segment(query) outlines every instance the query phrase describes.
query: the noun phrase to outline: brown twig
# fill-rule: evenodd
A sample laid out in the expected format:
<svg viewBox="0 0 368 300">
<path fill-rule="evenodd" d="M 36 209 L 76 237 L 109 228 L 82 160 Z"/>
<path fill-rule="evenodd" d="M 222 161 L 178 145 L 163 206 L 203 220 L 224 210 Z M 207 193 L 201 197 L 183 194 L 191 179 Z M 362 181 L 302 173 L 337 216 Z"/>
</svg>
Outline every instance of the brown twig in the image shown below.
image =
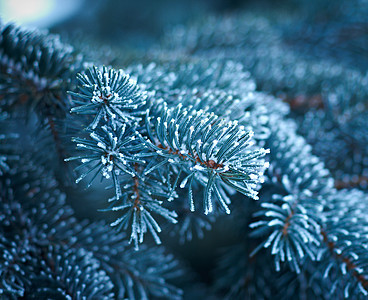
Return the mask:
<svg viewBox="0 0 368 300">
<path fill-rule="evenodd" d="M 50 131 L 53 137 L 56 147 L 57 152 L 59 155 L 60 160 L 64 162 L 64 159 L 67 157 L 65 151 L 62 146 L 59 133 L 56 128 L 55 125 L 55 123 L 52 117 L 48 115 L 47 120 L 47 121 L 50 127 Z"/>
<path fill-rule="evenodd" d="M 287 96 L 282 99 L 284 102 L 288 103 L 292 111 L 299 110 L 309 110 L 313 108 L 320 109 L 324 109 L 324 105 L 322 96 L 318 94 L 311 96 L 299 95 L 291 97 L 287 97 Z"/>
<path fill-rule="evenodd" d="M 161 144 L 156 145 L 161 149 L 166 150 L 168 150 L 168 153 L 171 154 L 178 155 L 181 159 L 186 160 L 193 160 L 194 158 L 195 162 L 196 162 L 209 168 L 214 169 L 222 168 L 223 166 L 224 165 L 220 163 L 216 163 L 214 160 L 202 161 L 197 153 L 191 153 L 191 156 L 180 153 L 179 150 L 173 150 L 169 147 L 163 147 L 163 145 Z"/>
<path fill-rule="evenodd" d="M 358 282 L 360 282 L 364 288 L 364 289 L 368 291 L 368 280 L 356 270 L 357 266 L 347 257 L 346 258 L 343 254 L 339 254 L 334 251 L 335 247 L 336 249 L 336 244 L 329 239 L 327 234 L 326 232 L 322 230 L 321 232 L 323 239 L 323 240 L 328 247 L 331 253 L 336 259 L 341 261 L 345 263 L 348 271 L 349 270 L 350 271 L 354 278 L 356 278 Z"/>
<path fill-rule="evenodd" d="M 338 189 L 351 188 L 359 186 L 359 185 L 364 183 L 368 184 L 368 177 L 366 176 L 359 176 L 350 179 L 346 181 L 347 180 L 335 180 L 335 188 Z"/>
<path fill-rule="evenodd" d="M 295 209 L 298 203 L 298 201 L 295 201 L 292 206 L 291 209 L 291 210 L 287 218 L 285 219 L 285 223 L 283 227 L 282 232 L 283 236 L 286 236 L 288 234 L 288 230 L 291 224 L 290 223 L 291 219 L 295 214 Z"/>
<path fill-rule="evenodd" d="M 140 211 L 140 207 L 139 206 L 141 202 L 140 201 L 139 183 L 139 179 L 138 176 L 134 176 L 133 178 L 134 180 L 134 184 L 133 189 L 135 196 L 135 197 L 134 201 L 133 206 L 137 211 Z M 139 163 L 135 163 L 134 166 L 136 172 L 138 172 L 139 165 L 137 164 Z"/>
</svg>

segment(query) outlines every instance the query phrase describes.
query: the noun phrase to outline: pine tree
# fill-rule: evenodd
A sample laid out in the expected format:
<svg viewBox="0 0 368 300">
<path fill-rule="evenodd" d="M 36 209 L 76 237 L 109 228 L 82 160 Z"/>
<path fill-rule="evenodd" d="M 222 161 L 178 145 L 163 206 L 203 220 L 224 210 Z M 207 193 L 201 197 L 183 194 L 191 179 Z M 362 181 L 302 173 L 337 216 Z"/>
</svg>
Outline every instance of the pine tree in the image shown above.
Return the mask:
<svg viewBox="0 0 368 300">
<path fill-rule="evenodd" d="M 5 299 L 172 299 L 192 298 L 226 299 L 365 299 L 368 295 L 368 243 L 367 150 L 366 118 L 367 76 L 348 55 L 349 48 L 342 49 L 336 59 L 308 55 L 286 44 L 285 39 L 301 46 L 310 43 L 296 38 L 309 19 L 298 21 L 299 27 L 291 29 L 292 18 L 282 24 L 254 12 L 234 15 L 210 17 L 185 27 L 179 26 L 166 32 L 162 42 L 148 51 L 145 57 L 106 65 L 89 53 L 82 53 L 50 33 L 25 29 L 12 24 L 0 24 L 0 296 Z M 205 283 L 191 259 L 177 249 L 202 239 L 222 226 L 229 235 L 226 247 L 200 248 L 194 253 L 216 257 L 216 265 L 211 267 L 212 277 Z M 368 7 L 358 8 L 351 4 L 357 23 Z M 310 38 L 318 41 L 317 30 Z"/>
</svg>

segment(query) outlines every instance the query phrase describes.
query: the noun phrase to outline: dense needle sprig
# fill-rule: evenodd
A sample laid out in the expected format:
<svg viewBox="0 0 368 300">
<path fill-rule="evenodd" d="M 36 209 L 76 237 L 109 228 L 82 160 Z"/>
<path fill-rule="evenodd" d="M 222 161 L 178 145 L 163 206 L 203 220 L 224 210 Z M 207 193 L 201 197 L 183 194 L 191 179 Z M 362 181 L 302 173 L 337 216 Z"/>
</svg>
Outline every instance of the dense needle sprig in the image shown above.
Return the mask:
<svg viewBox="0 0 368 300">
<path fill-rule="evenodd" d="M 71 88 L 75 74 L 83 69 L 83 58 L 69 45 L 61 43 L 59 37 L 35 30 L 27 30 L 19 27 L 13 24 L 3 24 L 0 20 L 0 98 L 3 98 L 1 106 L 5 109 L 12 112 L 18 108 L 26 106 L 29 112 L 33 110 L 45 117 L 54 116 L 65 116 L 65 114 L 70 107 L 70 101 L 65 92 Z"/>
<path fill-rule="evenodd" d="M 77 148 L 87 153 L 66 159 L 66 161 L 79 159 L 83 163 L 75 169 L 78 170 L 83 168 L 87 170 L 76 179 L 77 183 L 91 173 L 92 177 L 89 181 L 88 186 L 92 185 L 92 181 L 100 174 L 107 179 L 112 179 L 114 184 L 116 197 L 121 198 L 122 194 L 118 177 L 122 174 L 127 174 L 133 177 L 138 176 L 133 165 L 135 163 L 145 163 L 144 157 L 150 154 L 142 152 L 146 149 L 137 143 L 134 128 L 124 123 L 119 125 L 114 129 L 106 125 L 103 126 L 97 130 L 90 132 L 89 139 L 73 138 L 73 141 L 77 144 Z"/>
<path fill-rule="evenodd" d="M 182 188 L 188 187 L 191 211 L 195 210 L 192 188 L 193 181 L 199 181 L 204 187 L 204 214 L 213 212 L 212 194 L 216 196 L 221 206 L 226 213 L 230 213 L 228 206 L 230 200 L 226 193 L 225 185 L 252 198 L 257 199 L 256 185 L 263 176 L 263 170 L 268 164 L 261 160 L 257 160 L 269 152 L 263 149 L 257 150 L 247 150 L 251 143 L 252 132 L 246 131 L 243 126 L 239 126 L 237 121 L 228 122 L 211 113 L 206 113 L 201 110 L 186 109 L 179 105 L 175 108 L 168 108 L 164 106 L 163 111 L 159 117 L 154 118 L 147 116 L 146 120 L 148 136 L 144 141 L 162 158 L 159 164 L 153 166 L 148 171 L 152 171 L 165 164 L 176 170 L 177 176 L 173 187 L 175 189 L 182 171 L 185 177 L 178 186 Z"/>
<path fill-rule="evenodd" d="M 147 93 L 140 91 L 135 81 L 121 70 L 108 69 L 104 66 L 101 70 L 95 67 L 88 69 L 85 74 L 78 74 L 77 79 L 78 81 L 79 93 L 70 92 L 74 99 L 74 103 L 79 105 L 71 109 L 71 113 L 86 114 L 90 114 L 94 115 L 94 119 L 89 126 L 91 129 L 95 129 L 98 125 L 101 119 L 109 123 L 115 128 L 118 124 L 125 123 L 131 124 L 137 121 L 137 116 L 141 114 L 147 99 Z"/>
<path fill-rule="evenodd" d="M 77 182 L 91 174 L 89 186 L 99 173 L 107 179 L 112 179 L 116 194 L 111 200 L 114 205 L 108 209 L 123 214 L 111 225 L 126 229 L 131 228 L 131 239 L 137 248 L 147 230 L 151 232 L 156 242 L 160 243 L 157 233 L 162 230 L 151 214 L 153 212 L 175 223 L 177 214 L 163 207 L 163 199 L 171 201 L 177 197 L 177 188 L 187 188 L 190 210 L 194 212 L 195 208 L 192 185 L 199 183 L 202 187 L 204 214 L 208 214 L 214 211 L 213 196 L 217 199 L 221 208 L 229 215 L 230 194 L 237 191 L 257 200 L 257 184 L 262 181 L 263 173 L 268 164 L 261 159 L 269 151 L 262 149 L 256 150 L 252 148 L 253 144 L 250 140 L 253 134 L 237 121 L 230 121 L 201 109 L 197 110 L 192 107 L 185 108 L 181 105 L 171 108 L 161 99 L 154 99 L 155 91 L 151 91 L 150 106 L 146 105 L 148 93 L 139 89 L 121 70 L 94 67 L 85 74 L 78 75 L 79 85 L 79 93 L 71 93 L 79 105 L 70 111 L 94 117 L 86 129 L 90 132 L 90 139 L 73 138 L 79 148 L 86 154 L 69 158 L 66 160 L 81 160 L 82 164 L 76 170 L 85 168 Z M 142 116 L 144 107 L 146 117 Z M 121 203 L 117 203 L 121 197 Z M 158 193 L 159 199 L 155 198 Z"/>
<path fill-rule="evenodd" d="M 148 231 L 151 233 L 156 243 L 161 245 L 161 241 L 157 233 L 160 233 L 162 229 L 152 215 L 153 214 L 157 215 L 175 224 L 178 223 L 176 219 L 177 215 L 175 211 L 171 211 L 163 206 L 163 202 L 171 196 L 170 190 L 161 181 L 154 178 L 152 176 L 148 178 L 142 178 L 137 175 L 132 179 L 128 177 L 120 183 L 123 185 L 124 193 L 120 200 L 116 196 L 108 200 L 112 203 L 112 206 L 104 211 L 118 211 L 122 216 L 112 223 L 111 226 L 116 226 L 121 229 L 127 230 L 129 226 L 131 229 L 130 242 L 134 241 L 135 248 L 138 249 L 138 243 L 143 243 L 144 234 Z"/>
</svg>

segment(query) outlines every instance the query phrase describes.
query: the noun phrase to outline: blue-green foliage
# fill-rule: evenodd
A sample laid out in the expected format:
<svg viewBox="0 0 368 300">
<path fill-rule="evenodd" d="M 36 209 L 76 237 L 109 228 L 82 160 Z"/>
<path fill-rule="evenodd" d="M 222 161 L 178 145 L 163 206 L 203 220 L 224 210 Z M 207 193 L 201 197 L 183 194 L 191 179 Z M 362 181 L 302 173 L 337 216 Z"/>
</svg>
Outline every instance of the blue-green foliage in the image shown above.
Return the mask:
<svg viewBox="0 0 368 300">
<path fill-rule="evenodd" d="M 31 268 L 30 280 L 32 285 L 34 285 L 34 290 L 25 293 L 25 297 L 43 299 L 41 298 L 90 299 L 98 298 L 101 299 L 108 299 L 113 297 L 113 293 L 109 293 L 113 285 L 104 271 L 100 270 L 100 264 L 98 260 L 94 258 L 92 253 L 88 252 L 83 249 L 69 249 L 65 246 L 53 246 L 49 245 L 45 252 L 44 258 L 39 262 L 35 262 L 35 267 Z"/>
<path fill-rule="evenodd" d="M 263 93 L 256 92 L 254 82 L 241 65 L 232 61 L 216 62 L 210 62 L 203 60 L 195 63 L 190 62 L 183 64 L 169 64 L 157 65 L 152 63 L 146 66 L 134 65 L 127 69 L 138 81 L 140 85 L 145 87 L 149 92 L 154 92 L 155 98 L 165 99 L 168 109 L 176 109 L 179 101 L 187 110 L 190 106 L 192 111 L 202 111 L 207 115 L 214 113 L 222 119 L 229 121 L 238 121 L 238 126 L 244 126 L 245 131 L 254 131 L 254 137 L 260 144 L 264 143 L 264 139 L 270 135 L 269 123 L 269 115 L 272 111 L 274 118 L 280 118 L 288 112 L 288 107 L 282 103 L 274 104 L 274 98 Z M 203 237 L 203 229 L 209 229 L 221 210 L 215 209 L 215 214 L 204 216 L 197 212 L 204 210 L 204 203 L 195 203 L 196 211 L 191 214 L 190 203 L 190 196 L 187 183 L 186 188 L 177 190 L 179 197 L 168 205 L 178 213 L 178 226 L 170 227 L 171 235 L 179 234 L 181 240 L 190 239 L 197 234 Z M 199 195 L 203 194 L 202 184 L 192 181 L 193 195 Z M 215 194 L 215 207 L 216 208 L 218 202 Z M 235 78 L 232 74 L 238 74 Z M 252 149 L 257 147 L 247 147 Z M 160 116 L 159 112 L 155 115 Z"/>
<path fill-rule="evenodd" d="M 222 185 L 225 184 L 250 197 L 257 199 L 257 194 L 253 188 L 259 180 L 264 162 L 255 160 L 267 154 L 267 150 L 250 151 L 246 149 L 249 145 L 253 133 L 245 130 L 243 126 L 239 126 L 238 121 L 228 122 L 211 113 L 209 114 L 202 110 L 191 110 L 183 109 L 180 103 L 175 109 L 163 108 L 161 115 L 154 120 L 147 120 L 147 124 L 154 123 L 154 128 L 147 127 L 148 136 L 146 140 L 153 150 L 165 159 L 148 170 L 153 170 L 165 163 L 179 173 L 184 172 L 185 177 L 179 185 L 181 189 L 188 186 L 191 211 L 195 210 L 192 187 L 193 181 L 197 181 L 204 185 L 204 213 L 207 214 L 213 211 L 212 194 L 216 196 L 222 208 L 227 213 L 231 213 L 227 205 L 231 203 Z M 175 188 L 177 180 L 175 180 Z"/>
<path fill-rule="evenodd" d="M 110 278 L 114 285 L 115 297 L 118 299 L 122 298 L 135 299 L 146 299 L 150 297 L 158 297 L 170 299 L 180 299 L 182 294 L 182 290 L 173 285 L 174 280 L 183 275 L 182 267 L 172 254 L 168 254 L 163 247 L 159 247 L 143 245 L 137 251 L 129 245 L 129 240 L 124 233 L 114 231 L 109 228 L 105 222 L 99 222 L 91 223 L 86 220 L 75 225 L 72 232 L 78 238 L 70 240 L 73 247 L 79 247 L 80 244 L 87 250 L 93 253 L 95 258 L 97 258 Z"/>
<path fill-rule="evenodd" d="M 118 177 L 121 173 L 131 175 L 129 176 L 134 177 L 138 174 L 132 165 L 132 163 L 144 163 L 143 157 L 145 156 L 144 153 L 135 153 L 143 149 L 136 140 L 134 128 L 124 124 L 118 126 L 115 130 L 111 127 L 103 126 L 97 130 L 90 133 L 90 139 L 73 138 L 73 142 L 77 143 L 77 148 L 88 154 L 81 155 L 67 159 L 67 161 L 71 160 L 80 159 L 83 164 L 81 167 L 84 167 L 88 170 L 80 176 L 76 181 L 77 183 L 89 174 L 89 173 L 94 172 L 93 176 L 90 180 L 88 186 L 90 186 L 95 177 L 102 172 L 103 177 L 107 179 L 113 178 L 113 180 L 116 191 L 116 197 L 119 199 L 122 195 Z"/>
<path fill-rule="evenodd" d="M 157 244 L 161 244 L 161 241 L 157 234 L 157 233 L 161 232 L 161 227 L 154 218 L 152 214 L 160 216 L 164 218 L 173 224 L 178 223 L 176 219 L 177 215 L 175 211 L 172 211 L 162 206 L 163 202 L 162 199 L 166 199 L 170 198 L 172 193 L 170 190 L 162 181 L 167 181 L 163 178 L 155 178 L 151 176 L 148 178 L 141 178 L 135 177 L 132 181 L 131 177 L 126 178 L 118 183 L 122 184 L 124 189 L 124 193 L 120 199 L 116 196 L 108 200 L 111 202 L 111 206 L 103 211 L 118 211 L 122 216 L 112 223 L 111 226 L 118 226 L 118 229 L 128 230 L 128 227 L 131 227 L 130 241 L 134 241 L 135 247 L 138 250 L 138 242 L 142 244 L 144 235 L 148 230 L 152 235 Z"/>
<path fill-rule="evenodd" d="M 284 268 L 278 272 L 275 271 L 271 257 L 255 256 L 257 257 L 250 257 L 250 245 L 239 244 L 222 250 L 216 273 L 216 289 L 220 292 L 226 293 L 225 299 L 273 299 L 289 299 L 293 297 L 299 285 L 296 277 L 293 273 L 289 272 Z M 287 289 L 290 285 L 290 290 Z"/>
<path fill-rule="evenodd" d="M 271 248 L 271 254 L 275 256 L 276 269 L 280 271 L 280 262 L 288 262 L 297 273 L 300 273 L 299 263 L 307 256 L 312 260 L 316 259 L 317 246 L 321 244 L 320 224 L 317 213 L 309 215 L 315 208 L 312 206 L 320 207 L 319 201 L 315 201 L 306 195 L 301 195 L 297 198 L 291 194 L 283 197 L 279 195 L 274 195 L 273 199 L 274 203 L 261 203 L 262 210 L 258 211 L 254 217 L 262 216 L 262 220 L 255 222 L 250 225 L 251 228 L 258 228 L 253 232 L 252 236 L 262 235 L 268 232 L 270 233 L 267 239 L 260 246 L 267 248 Z M 259 251 L 258 247 L 255 251 Z M 299 203 L 303 201 L 303 204 Z M 310 207 L 305 207 L 307 205 Z"/>
<path fill-rule="evenodd" d="M 362 126 L 365 121 L 366 109 L 364 103 L 368 96 L 367 75 L 363 67 L 364 59 L 356 59 L 360 55 L 364 56 L 364 47 L 355 45 L 355 42 L 366 43 L 365 34 L 357 34 L 350 39 L 348 32 L 354 29 L 357 33 L 366 31 L 366 24 L 360 20 L 367 9 L 367 4 L 354 1 L 346 6 L 339 2 L 332 4 L 334 11 L 339 12 L 333 21 L 334 27 L 327 22 L 313 25 L 310 20 L 316 15 L 303 15 L 302 21 L 290 17 L 284 20 L 278 16 L 276 20 L 252 13 L 243 13 L 229 16 L 211 17 L 192 24 L 189 28 L 177 27 L 167 32 L 162 52 L 154 53 L 153 57 L 176 55 L 177 60 L 192 58 L 219 61 L 231 59 L 242 63 L 245 68 L 250 71 L 256 82 L 259 89 L 270 92 L 281 97 L 295 106 L 314 108 L 304 120 L 304 113 L 298 117 L 300 126 L 298 130 L 314 148 L 314 153 L 322 158 L 329 170 L 333 172 L 339 188 L 359 185 L 363 188 L 367 188 L 367 156 L 365 144 L 366 126 Z M 335 46 L 344 40 L 350 43 L 343 43 L 347 48 L 352 47 L 351 52 Z M 320 58 L 328 53 L 331 57 L 327 59 Z M 308 44 L 300 41 L 304 39 L 311 39 Z M 321 13 L 320 7 L 316 4 L 316 12 Z M 336 55 L 343 55 L 337 59 L 331 59 Z M 310 33 L 306 36 L 300 33 L 306 31 Z M 315 130 L 310 130 L 311 126 L 320 128 Z M 350 59 L 353 64 L 347 63 L 346 58 Z M 342 162 L 338 157 L 346 157 Z M 320 46 L 325 48 L 318 52 Z M 326 34 L 326 38 L 320 37 Z M 311 55 L 311 51 L 317 52 Z"/>
<path fill-rule="evenodd" d="M 7 96 L 3 99 L 2 108 L 13 112 L 15 108 L 26 106 L 28 111 L 33 110 L 45 116 L 65 115 L 71 103 L 67 98 L 66 91 L 74 80 L 74 75 L 83 68 L 83 63 L 82 56 L 74 51 L 73 47 L 61 43 L 59 37 L 50 35 L 45 32 L 25 30 L 13 24 L 4 24 L 0 21 L 0 93 Z"/>
<path fill-rule="evenodd" d="M 9 153 L 11 149 L 10 144 L 11 139 L 17 138 L 17 134 L 10 134 L 8 133 L 4 130 L 5 126 L 5 121 L 9 118 L 8 114 L 5 113 L 0 111 L 0 128 L 3 128 L 2 130 L 0 129 L 0 175 L 1 175 L 5 174 L 3 173 L 9 171 L 8 161 L 17 158 L 16 156 L 12 155 Z"/>
<path fill-rule="evenodd" d="M 79 93 L 71 93 L 74 97 L 74 103 L 79 105 L 71 109 L 71 112 L 82 114 L 91 114 L 95 116 L 89 127 L 95 130 L 101 119 L 110 124 L 115 128 L 119 124 L 131 124 L 137 121 L 137 116 L 142 113 L 142 109 L 146 103 L 147 95 L 139 91 L 139 88 L 133 80 L 121 70 L 118 71 L 104 67 L 101 71 L 95 67 L 89 70 L 84 74 L 78 74 L 78 81 Z"/>
<path fill-rule="evenodd" d="M 0 202 L 2 214 L 0 221 L 1 238 L 0 243 L 1 276 L 0 293 L 11 300 L 17 297 L 38 298 L 45 298 L 106 299 L 127 297 L 131 299 L 144 299 L 150 295 L 179 298 L 180 290 L 169 284 L 164 280 L 180 275 L 177 262 L 161 248 L 144 248 L 139 251 L 130 250 L 125 234 L 115 232 L 108 228 L 106 222 L 91 223 L 87 220 L 80 222 L 73 216 L 74 212 L 65 202 L 65 195 L 55 188 L 56 182 L 43 168 L 32 166 L 23 161 L 11 166 L 12 173 L 0 178 Z"/>
<path fill-rule="evenodd" d="M 84 169 L 76 182 L 93 173 L 88 185 L 90 186 L 95 177 L 100 174 L 107 179 L 112 178 L 116 196 L 111 199 L 113 206 L 107 210 L 119 211 L 123 215 L 110 225 L 126 229 L 131 226 L 131 238 L 135 243 L 136 249 L 143 240 L 144 233 L 150 231 L 156 242 L 161 243 L 157 233 L 161 228 L 151 213 L 159 215 L 176 224 L 176 213 L 162 207 L 163 201 L 171 201 L 177 197 L 177 188 L 187 188 L 190 210 L 195 211 L 195 202 L 202 198 L 205 215 L 214 211 L 212 198 L 216 198 L 219 205 L 226 213 L 230 213 L 229 205 L 230 201 L 228 194 L 237 191 L 252 198 L 257 199 L 256 185 L 262 180 L 265 161 L 258 159 L 267 154 L 267 150 L 248 149 L 253 134 L 237 121 L 230 121 L 201 109 L 197 110 L 190 106 L 186 109 L 180 104 L 175 108 L 170 108 L 162 99 L 156 100 L 156 91 L 139 92 L 139 87 L 120 70 L 94 68 L 87 71 L 87 75 L 79 75 L 79 94 L 72 93 L 79 106 L 72 108 L 70 112 L 86 115 L 92 114 L 93 120 L 87 127 L 90 132 L 90 140 L 74 138 L 78 148 L 82 149 L 85 154 L 69 158 L 68 160 L 80 159 L 85 168 L 79 167 L 75 170 Z M 193 183 L 203 185 L 203 196 L 197 199 L 193 195 Z M 149 93 L 151 103 L 146 108 L 145 116 L 141 115 Z"/>
<path fill-rule="evenodd" d="M 327 44 L 338 45 L 345 29 L 364 29 L 366 5 L 360 12 L 356 3 L 347 6 L 350 17 L 344 16 L 344 6 L 339 2 L 331 6 L 340 13 L 331 29 L 330 39 L 321 39 L 327 32 L 317 33 L 319 25 L 309 29 L 308 24 L 314 22 L 310 14 L 299 20 L 293 16 L 284 19 L 263 17 L 260 12 L 207 18 L 186 27 L 180 26 L 169 31 L 159 45 L 148 50 L 144 59 L 156 62 L 128 65 L 124 71 L 105 66 L 88 68 L 82 57 L 72 47 L 61 43 L 58 37 L 9 25 L 0 25 L 0 295 L 6 299 L 28 298 L 75 299 L 182 299 L 183 293 L 179 286 L 192 290 L 196 297 L 206 291 L 200 286 L 178 281 L 177 277 L 183 273 L 178 261 L 161 246 L 151 246 L 146 238 L 172 246 L 169 235 L 195 243 L 205 235 L 204 230 L 226 226 L 231 245 L 222 252 L 214 278 L 205 278 L 212 282 L 211 293 L 222 299 L 336 299 L 365 299 L 368 294 L 368 197 L 366 193 L 368 168 L 366 120 L 367 76 L 364 72 L 365 55 L 361 50 L 362 65 L 358 66 L 348 46 L 332 56 L 332 50 L 312 56 L 309 50 L 323 49 Z M 195 251 L 193 267 L 203 257 L 213 255 L 217 242 L 221 245 L 223 236 L 215 236 L 215 241 L 207 240 Z M 75 168 L 74 180 L 79 185 L 69 186 L 54 162 L 57 158 Z M 106 218 L 109 222 L 84 220 L 73 210 L 90 211 L 93 206 L 105 212 L 97 218 Z M 364 35 L 360 35 L 356 45 L 364 45 Z M 178 255 L 188 259 L 192 254 L 184 252 Z M 322 7 L 315 0 L 310 6 Z M 320 11 L 311 9 L 318 19 Z M 308 27 L 308 35 L 299 36 Z M 80 189 L 82 183 L 90 189 Z"/>
<path fill-rule="evenodd" d="M 0 178 L 2 215 L 0 229 L 2 235 L 1 242 L 1 294 L 12 299 L 17 296 L 35 298 L 52 297 L 76 297 L 90 299 L 94 297 L 107 298 L 111 296 L 112 283 L 100 266 L 99 262 L 93 259 L 91 254 L 86 253 L 83 249 L 72 249 L 63 245 L 62 241 L 69 238 L 66 232 L 67 228 L 71 228 L 76 221 L 72 216 L 72 210 L 64 204 L 64 197 L 55 187 L 55 181 L 47 175 L 46 171 L 41 169 L 35 170 L 24 165 L 21 173 L 15 173 L 10 176 Z"/>
<path fill-rule="evenodd" d="M 323 278 L 330 278 L 331 282 L 331 295 L 336 294 L 344 295 L 345 299 L 357 295 L 363 298 L 368 296 L 368 286 L 367 282 L 368 272 L 367 264 L 368 246 L 368 238 L 366 232 L 368 221 L 367 215 L 363 212 L 367 210 L 368 202 L 367 196 L 362 191 L 354 190 L 342 190 L 328 196 L 326 203 L 326 218 L 323 224 L 323 238 L 328 247 L 322 250 L 319 254 L 321 262 L 319 268 L 323 273 Z"/>
<path fill-rule="evenodd" d="M 304 135 L 309 143 L 313 146 L 313 150 L 315 154 L 322 158 L 337 180 L 336 188 L 346 188 L 358 186 L 362 189 L 367 189 L 368 185 L 368 157 L 366 145 L 367 143 L 367 128 L 365 125 L 367 117 L 367 113 L 363 104 L 347 104 L 342 101 L 338 101 L 334 98 L 326 102 L 326 106 L 324 110 L 312 110 L 308 112 L 302 120 L 300 120 L 299 132 Z M 315 130 L 311 131 L 309 129 L 312 125 Z M 342 161 L 340 157 L 347 157 Z"/>
</svg>

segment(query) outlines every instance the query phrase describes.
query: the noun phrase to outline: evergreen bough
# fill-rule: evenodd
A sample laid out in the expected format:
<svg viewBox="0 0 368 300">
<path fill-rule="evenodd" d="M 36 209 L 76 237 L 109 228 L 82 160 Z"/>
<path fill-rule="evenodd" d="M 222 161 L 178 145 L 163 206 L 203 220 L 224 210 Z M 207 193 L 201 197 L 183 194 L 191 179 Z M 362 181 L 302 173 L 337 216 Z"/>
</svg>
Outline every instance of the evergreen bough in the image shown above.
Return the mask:
<svg viewBox="0 0 368 300">
<path fill-rule="evenodd" d="M 312 298 L 325 299 L 337 298 L 362 299 L 368 296 L 368 229 L 366 183 L 366 133 L 365 119 L 366 76 L 359 70 L 325 60 L 320 61 L 298 54 L 283 44 L 285 32 L 265 18 L 247 14 L 238 16 L 214 17 L 185 28 L 179 27 L 168 33 L 162 44 L 146 55 L 154 63 L 132 64 L 121 69 L 89 63 L 70 46 L 62 43 L 58 37 L 43 32 L 26 30 L 11 24 L 0 24 L 0 295 L 6 299 L 116 299 L 181 298 L 188 285 L 180 276 L 196 280 L 185 267 L 161 246 L 153 245 L 145 235 L 149 232 L 155 243 L 169 246 L 173 236 L 184 242 L 203 236 L 218 222 L 230 222 L 237 242 L 222 251 L 211 287 L 213 297 L 268 299 Z M 98 209 L 104 212 L 86 219 L 74 211 L 92 204 L 93 194 L 100 199 Z M 205 293 L 199 284 L 190 291 L 199 295 Z M 309 111 L 304 119 L 300 112 L 306 106 Z M 345 161 L 337 161 L 342 155 L 349 158 Z M 72 175 L 62 176 L 60 169 Z M 92 218 L 107 218 L 103 222 Z"/>
</svg>

